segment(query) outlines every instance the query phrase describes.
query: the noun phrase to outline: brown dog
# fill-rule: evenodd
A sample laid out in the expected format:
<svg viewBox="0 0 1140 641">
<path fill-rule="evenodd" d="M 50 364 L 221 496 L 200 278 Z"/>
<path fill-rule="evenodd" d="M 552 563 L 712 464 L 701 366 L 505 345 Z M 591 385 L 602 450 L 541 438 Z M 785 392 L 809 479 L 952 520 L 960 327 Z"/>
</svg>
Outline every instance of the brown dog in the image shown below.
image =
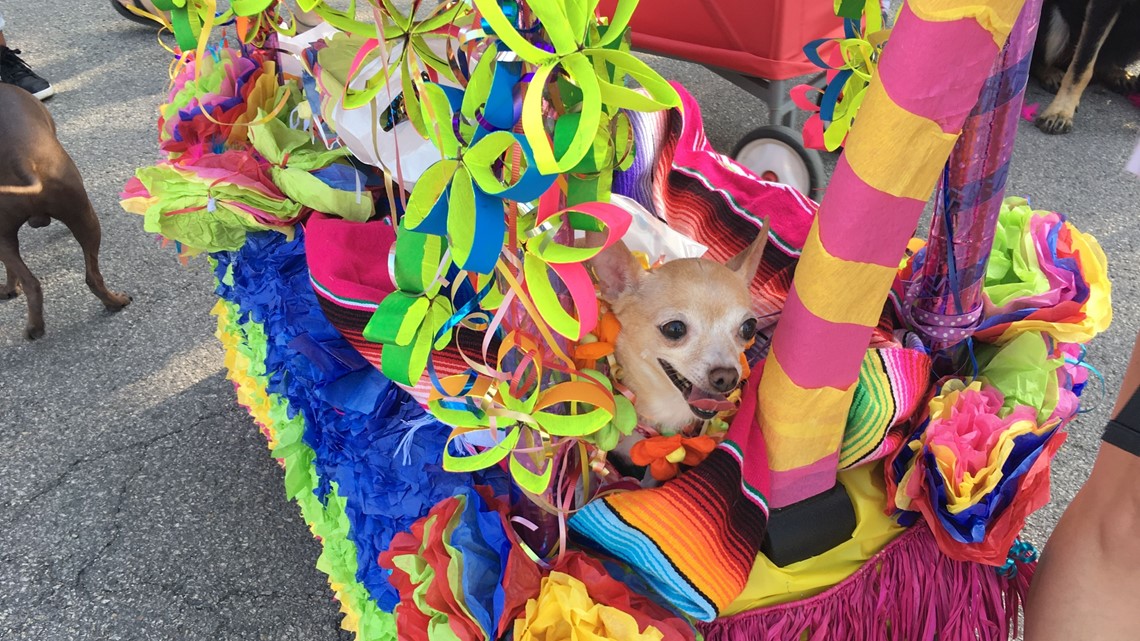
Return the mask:
<svg viewBox="0 0 1140 641">
<path fill-rule="evenodd" d="M 0 83 L 0 260 L 6 268 L 6 283 L 0 287 L 0 300 L 17 296 L 17 285 L 21 286 L 28 299 L 28 317 L 24 337 L 34 340 L 44 335 L 42 286 L 21 259 L 18 242 L 18 231 L 25 222 L 35 228 L 47 226 L 53 217 L 67 226 L 82 248 L 86 267 L 86 283 L 108 310 L 118 311 L 130 303 L 130 296 L 108 290 L 98 267 L 98 253 L 101 236 L 100 225 L 83 185 L 82 177 L 73 161 L 57 140 L 54 122 L 45 107 L 29 93 L 10 85 Z"/>
</svg>

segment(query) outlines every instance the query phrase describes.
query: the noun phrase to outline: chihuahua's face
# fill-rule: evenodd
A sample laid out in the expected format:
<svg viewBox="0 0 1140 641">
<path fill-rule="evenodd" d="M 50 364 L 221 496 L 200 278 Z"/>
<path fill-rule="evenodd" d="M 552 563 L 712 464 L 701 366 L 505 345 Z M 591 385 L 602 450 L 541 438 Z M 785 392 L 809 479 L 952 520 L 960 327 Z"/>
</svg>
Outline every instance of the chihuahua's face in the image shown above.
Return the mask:
<svg viewBox="0 0 1140 641">
<path fill-rule="evenodd" d="M 672 434 L 699 420 L 707 420 L 733 406 L 725 398 L 739 386 L 741 371 L 740 355 L 756 332 L 757 322 L 750 302 L 749 285 L 759 265 L 768 234 L 765 227 L 753 244 L 726 265 L 698 258 L 673 260 L 652 271 L 644 271 L 622 242 L 611 247 L 590 261 L 598 277 L 602 298 L 609 303 L 621 326 L 614 354 L 622 370 L 622 380 L 635 394 L 638 417 L 664 434 Z"/>
</svg>

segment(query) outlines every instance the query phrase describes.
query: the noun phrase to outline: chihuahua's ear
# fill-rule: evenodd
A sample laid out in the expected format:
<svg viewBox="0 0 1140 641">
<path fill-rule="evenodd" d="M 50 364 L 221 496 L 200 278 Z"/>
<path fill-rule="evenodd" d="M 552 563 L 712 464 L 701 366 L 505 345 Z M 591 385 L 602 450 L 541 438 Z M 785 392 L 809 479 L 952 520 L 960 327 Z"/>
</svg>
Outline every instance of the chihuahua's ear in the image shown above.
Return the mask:
<svg viewBox="0 0 1140 641">
<path fill-rule="evenodd" d="M 586 262 L 595 274 L 602 299 L 610 303 L 614 302 L 622 295 L 630 291 L 637 283 L 643 272 L 640 264 L 623 242 L 619 241 Z M 604 234 L 587 233 L 587 246 L 600 246 L 604 241 Z"/>
<path fill-rule="evenodd" d="M 727 262 L 726 266 L 738 274 L 746 283 L 750 283 L 758 270 L 768 238 L 768 224 L 766 220 L 754 241 L 746 248 Z"/>
</svg>

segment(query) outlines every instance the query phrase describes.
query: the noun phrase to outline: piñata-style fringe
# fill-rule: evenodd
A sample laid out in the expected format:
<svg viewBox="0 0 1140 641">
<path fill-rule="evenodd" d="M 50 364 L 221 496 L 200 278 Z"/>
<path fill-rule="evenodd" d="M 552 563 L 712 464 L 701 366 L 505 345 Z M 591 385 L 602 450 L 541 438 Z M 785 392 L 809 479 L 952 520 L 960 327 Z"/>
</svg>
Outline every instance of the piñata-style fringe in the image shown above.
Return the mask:
<svg viewBox="0 0 1140 641">
<path fill-rule="evenodd" d="M 1000 575 L 994 567 L 951 559 L 942 554 L 926 525 L 920 522 L 895 540 L 844 581 L 817 596 L 699 624 L 706 641 L 820 641 L 855 639 L 862 641 L 916 641 L 920 640 L 957 641 L 1007 641 L 1017 636 L 1019 612 L 1027 594 L 1035 563 L 1017 564 L 1017 572 L 1010 578 Z"/>
</svg>

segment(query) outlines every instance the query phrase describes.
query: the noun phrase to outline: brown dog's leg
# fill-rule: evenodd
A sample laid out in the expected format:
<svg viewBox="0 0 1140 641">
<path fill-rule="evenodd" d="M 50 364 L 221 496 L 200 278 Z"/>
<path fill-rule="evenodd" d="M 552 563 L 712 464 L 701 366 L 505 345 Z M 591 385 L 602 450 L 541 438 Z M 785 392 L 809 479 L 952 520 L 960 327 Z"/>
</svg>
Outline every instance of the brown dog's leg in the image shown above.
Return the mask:
<svg viewBox="0 0 1140 641">
<path fill-rule="evenodd" d="M 98 255 L 101 239 L 101 229 L 97 218 L 91 206 L 87 204 L 85 213 L 78 216 L 64 219 L 64 223 L 70 230 L 82 248 L 85 261 L 85 269 L 86 283 L 90 289 L 103 303 L 109 311 L 119 311 L 131 302 L 131 297 L 125 294 L 110 291 L 105 284 L 98 265 Z"/>
<path fill-rule="evenodd" d="M 1038 116 L 1035 123 L 1038 128 L 1044 132 L 1052 134 L 1061 134 L 1069 132 L 1073 125 L 1073 119 L 1082 95 L 1093 75 L 1096 59 L 1100 49 L 1116 21 L 1119 11 L 1119 3 L 1112 0 L 1093 0 L 1089 6 L 1072 61 L 1063 78 L 1056 96 L 1047 109 Z"/>
<path fill-rule="evenodd" d="M 8 271 L 9 278 L 14 276 L 22 287 L 27 299 L 28 309 L 28 317 L 24 335 L 27 339 L 32 340 L 42 337 L 44 333 L 43 302 L 42 289 L 39 282 L 27 267 L 20 255 L 17 240 L 9 238 L 0 238 L 0 254 Z"/>
<path fill-rule="evenodd" d="M 6 300 L 14 298 L 18 295 L 18 281 L 13 270 L 4 263 L 6 275 L 6 280 L 4 285 L 0 287 L 0 300 Z"/>
</svg>

